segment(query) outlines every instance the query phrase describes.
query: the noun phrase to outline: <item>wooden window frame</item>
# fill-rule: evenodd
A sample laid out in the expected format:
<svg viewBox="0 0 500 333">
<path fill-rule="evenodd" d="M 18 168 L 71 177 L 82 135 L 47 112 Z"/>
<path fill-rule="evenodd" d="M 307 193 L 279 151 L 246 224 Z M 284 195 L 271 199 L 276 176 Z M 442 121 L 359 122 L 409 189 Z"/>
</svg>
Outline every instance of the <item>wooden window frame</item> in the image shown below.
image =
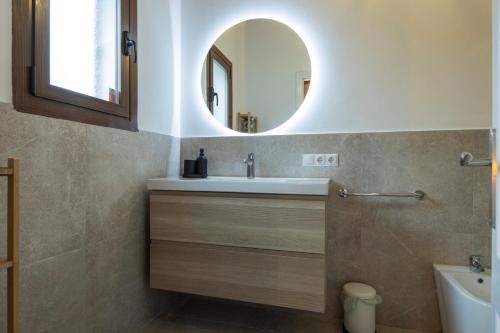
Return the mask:
<svg viewBox="0 0 500 333">
<path fill-rule="evenodd" d="M 133 60 L 134 56 L 125 56 L 121 50 L 121 81 L 120 105 L 51 85 L 48 80 L 50 63 L 49 46 L 49 20 L 48 13 L 50 0 L 15 0 L 13 4 L 13 94 L 14 106 L 18 111 L 33 114 L 90 124 L 132 131 L 137 131 L 137 65 Z M 137 0 L 121 0 L 121 31 L 129 31 L 132 39 L 137 40 Z M 123 51 L 123 38 L 121 38 L 122 47 Z"/>
<path fill-rule="evenodd" d="M 228 104 L 227 127 L 232 130 L 233 126 L 233 99 L 232 68 L 232 62 L 223 54 L 224 53 L 213 44 L 207 56 L 207 104 L 210 111 L 213 115 L 213 102 L 209 102 L 210 100 L 210 89 L 213 85 L 213 61 L 214 59 L 220 63 L 224 67 L 228 73 Z"/>
</svg>

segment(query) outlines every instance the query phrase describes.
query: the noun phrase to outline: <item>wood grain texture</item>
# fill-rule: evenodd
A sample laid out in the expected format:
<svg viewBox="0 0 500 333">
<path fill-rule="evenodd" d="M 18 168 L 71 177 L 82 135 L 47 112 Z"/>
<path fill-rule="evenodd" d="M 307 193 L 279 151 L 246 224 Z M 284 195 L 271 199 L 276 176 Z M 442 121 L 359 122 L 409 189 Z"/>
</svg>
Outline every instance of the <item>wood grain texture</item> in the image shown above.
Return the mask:
<svg viewBox="0 0 500 333">
<path fill-rule="evenodd" d="M 7 259 L 0 259 L 0 269 L 4 269 L 12 267 L 12 262 L 10 261 L 5 260 Z"/>
<path fill-rule="evenodd" d="M 12 169 L 8 168 L 0 168 L 0 176 L 5 176 L 12 175 L 13 171 Z"/>
<path fill-rule="evenodd" d="M 318 312 L 324 312 L 325 304 L 325 255 L 317 254 L 298 253 L 196 244 L 161 241 L 152 241 L 151 248 L 150 283 L 152 288 L 258 303 Z"/>
<path fill-rule="evenodd" d="M 325 254 L 325 226 L 326 204 L 324 200 L 306 200 L 294 198 L 269 196 L 255 196 L 243 197 L 239 195 L 204 195 L 200 194 L 186 195 L 171 194 L 167 191 L 163 193 L 153 193 L 150 197 L 150 217 L 151 221 L 150 232 L 151 239 L 222 245 L 288 251 Z"/>
<path fill-rule="evenodd" d="M 8 159 L 8 168 L 3 168 L 3 170 L 10 170 L 10 173 L 0 174 L 2 176 L 7 176 L 8 180 L 7 185 L 8 189 L 7 200 L 7 258 L 0 258 L 0 269 L 7 269 L 7 333 L 19 333 L 19 180 L 20 174 L 19 161 L 15 159 Z"/>
</svg>

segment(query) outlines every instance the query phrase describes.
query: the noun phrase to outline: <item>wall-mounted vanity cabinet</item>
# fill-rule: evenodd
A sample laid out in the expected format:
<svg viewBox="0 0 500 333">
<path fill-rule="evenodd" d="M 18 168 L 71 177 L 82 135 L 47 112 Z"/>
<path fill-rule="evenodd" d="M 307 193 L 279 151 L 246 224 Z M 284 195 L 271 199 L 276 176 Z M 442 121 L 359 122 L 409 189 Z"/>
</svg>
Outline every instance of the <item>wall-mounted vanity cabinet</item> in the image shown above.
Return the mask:
<svg viewBox="0 0 500 333">
<path fill-rule="evenodd" d="M 150 194 L 150 284 L 151 288 L 307 310 L 324 313 L 326 284 L 325 245 L 326 195 L 240 193 L 192 191 L 182 191 L 171 184 L 167 187 L 177 190 L 165 190 L 154 181 L 149 182 Z"/>
</svg>

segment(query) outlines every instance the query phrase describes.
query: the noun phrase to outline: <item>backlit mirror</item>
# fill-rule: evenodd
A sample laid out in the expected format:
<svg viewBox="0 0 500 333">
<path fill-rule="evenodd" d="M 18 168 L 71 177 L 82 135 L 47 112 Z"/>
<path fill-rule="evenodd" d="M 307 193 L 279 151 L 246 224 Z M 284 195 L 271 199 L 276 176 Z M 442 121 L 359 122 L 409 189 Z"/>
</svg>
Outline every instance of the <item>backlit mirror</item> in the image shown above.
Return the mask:
<svg viewBox="0 0 500 333">
<path fill-rule="evenodd" d="M 225 31 L 216 41 L 209 51 L 202 72 L 202 91 L 207 107 L 215 118 L 226 127 L 243 133 L 257 133 L 271 130 L 286 122 L 297 110 L 304 100 L 308 92 L 311 79 L 311 64 L 308 52 L 302 39 L 289 27 L 277 21 L 266 19 L 253 19 L 238 24 Z"/>
</svg>

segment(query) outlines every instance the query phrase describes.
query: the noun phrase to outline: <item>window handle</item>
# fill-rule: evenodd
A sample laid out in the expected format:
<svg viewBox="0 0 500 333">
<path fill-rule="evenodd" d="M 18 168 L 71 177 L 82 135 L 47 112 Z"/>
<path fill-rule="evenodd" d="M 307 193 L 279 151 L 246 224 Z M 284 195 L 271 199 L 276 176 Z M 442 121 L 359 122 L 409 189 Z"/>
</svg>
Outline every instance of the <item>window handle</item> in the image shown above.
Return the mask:
<svg viewBox="0 0 500 333">
<path fill-rule="evenodd" d="M 134 63 L 137 63 L 137 45 L 135 40 L 131 39 L 131 33 L 128 31 L 124 31 L 123 36 L 124 34 L 124 45 L 123 54 L 126 56 L 130 56 L 130 48 L 133 48 L 134 56 Z"/>
<path fill-rule="evenodd" d="M 210 87 L 209 92 L 209 102 L 212 103 L 214 102 L 214 98 L 216 100 L 216 104 L 214 105 L 218 106 L 219 104 L 219 97 L 217 91 L 216 93 L 213 87 Z"/>
</svg>

